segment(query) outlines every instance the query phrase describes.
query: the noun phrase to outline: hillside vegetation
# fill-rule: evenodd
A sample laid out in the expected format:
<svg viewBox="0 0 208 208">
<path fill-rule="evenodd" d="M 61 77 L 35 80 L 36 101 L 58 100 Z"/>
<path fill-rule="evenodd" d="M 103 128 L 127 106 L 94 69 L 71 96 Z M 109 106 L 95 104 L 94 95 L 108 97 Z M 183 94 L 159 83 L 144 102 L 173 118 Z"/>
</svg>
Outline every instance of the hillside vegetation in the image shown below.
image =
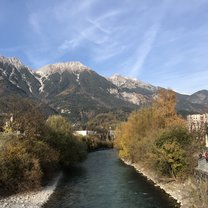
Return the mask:
<svg viewBox="0 0 208 208">
<path fill-rule="evenodd" d="M 44 178 L 51 176 L 58 167 L 64 167 L 66 168 L 86 158 L 86 144 L 73 135 L 71 126 L 66 119 L 60 116 L 51 116 L 47 119 L 40 113 L 40 109 L 31 101 L 26 100 L 21 103 L 22 107 L 14 109 L 13 118 L 14 116 L 14 121 L 7 122 L 7 125 L 2 126 L 3 131 L 0 135 L 0 189 L 1 193 L 8 193 L 26 190 L 33 188 L 39 187 L 43 181 Z"/>
</svg>

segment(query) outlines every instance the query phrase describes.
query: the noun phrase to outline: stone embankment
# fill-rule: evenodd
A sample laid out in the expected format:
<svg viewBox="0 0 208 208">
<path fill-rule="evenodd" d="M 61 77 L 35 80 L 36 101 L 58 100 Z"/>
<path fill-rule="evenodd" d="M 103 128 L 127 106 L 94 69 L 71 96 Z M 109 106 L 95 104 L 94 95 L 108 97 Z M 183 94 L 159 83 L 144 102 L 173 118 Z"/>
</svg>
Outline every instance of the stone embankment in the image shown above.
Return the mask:
<svg viewBox="0 0 208 208">
<path fill-rule="evenodd" d="M 46 203 L 49 198 L 54 191 L 58 183 L 58 182 L 62 176 L 61 172 L 53 181 L 46 186 L 37 191 L 33 191 L 25 193 L 21 193 L 17 194 L 4 198 L 0 198 L 0 207 L 3 208 L 39 208 L 45 203 Z"/>
<path fill-rule="evenodd" d="M 180 204 L 181 204 L 181 208 L 191 208 L 192 206 L 190 198 L 190 193 L 192 189 L 194 186 L 191 181 L 192 180 L 187 179 L 186 181 L 182 183 L 171 180 L 167 180 L 157 177 L 157 175 L 153 172 L 149 171 L 144 167 L 141 166 L 141 165 L 123 160 L 124 163 L 128 165 L 133 166 L 138 172 L 146 177 L 147 177 L 147 179 L 152 181 L 155 185 L 156 186 L 161 188 L 162 189 L 173 198 Z"/>
</svg>

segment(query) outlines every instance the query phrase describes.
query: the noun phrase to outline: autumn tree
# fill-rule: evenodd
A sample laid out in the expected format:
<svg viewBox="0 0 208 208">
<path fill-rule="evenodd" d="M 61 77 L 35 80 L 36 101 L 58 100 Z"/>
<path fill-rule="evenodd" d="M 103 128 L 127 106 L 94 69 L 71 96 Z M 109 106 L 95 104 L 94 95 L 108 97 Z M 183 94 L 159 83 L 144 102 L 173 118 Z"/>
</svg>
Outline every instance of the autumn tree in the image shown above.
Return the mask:
<svg viewBox="0 0 208 208">
<path fill-rule="evenodd" d="M 41 110 L 38 105 L 34 102 L 30 100 L 23 100 L 21 104 L 21 108 L 19 105 L 14 108 L 13 113 L 13 121 L 11 126 L 13 130 L 14 131 L 22 133 L 28 136 L 29 137 L 40 135 L 43 133 L 45 125 L 45 121 L 46 117 L 41 111 Z"/>
<path fill-rule="evenodd" d="M 119 150 L 120 148 L 120 156 L 127 159 L 133 161 L 131 162 L 135 162 L 139 160 L 143 160 L 148 161 L 145 159 L 147 159 L 150 149 L 151 140 L 154 139 L 155 131 L 154 127 L 155 128 L 153 119 L 154 109 L 151 108 L 147 109 L 145 108 L 133 113 L 129 116 L 128 121 L 121 124 L 116 130 L 116 136 L 115 145 Z"/>
<path fill-rule="evenodd" d="M 185 168 L 188 164 L 188 155 L 186 154 L 187 150 L 191 143 L 191 138 L 186 128 L 185 121 L 176 114 L 176 97 L 174 92 L 170 90 L 159 90 L 151 107 L 141 109 L 133 113 L 129 116 L 128 121 L 121 124 L 116 131 L 116 136 L 115 145 L 119 150 L 119 156 L 132 162 L 139 162 L 151 168 L 155 168 L 162 174 L 169 175 L 175 178 L 181 174 L 179 173 L 185 172 Z"/>
<path fill-rule="evenodd" d="M 154 113 L 154 117 L 155 123 L 159 129 L 162 129 L 171 126 L 176 125 L 180 125 L 184 127 L 186 125 L 184 121 L 181 117 L 177 115 L 176 108 L 176 93 L 174 92 L 175 91 L 162 89 L 158 91 L 158 92 L 153 103 Z"/>
<path fill-rule="evenodd" d="M 9 192 L 14 192 L 18 191 L 32 188 L 40 186 L 43 173 L 40 166 L 39 160 L 33 155 L 28 152 L 26 147 L 20 142 L 16 140 L 12 140 L 14 141 L 7 143 L 0 148 L 0 192 L 6 191 Z"/>
<path fill-rule="evenodd" d="M 33 101 L 26 99 L 22 99 L 12 103 L 13 105 L 12 113 L 13 119 L 7 122 L 3 129 L 5 131 L 0 134 L 0 186 L 3 191 L 8 191 L 10 192 L 23 190 L 28 189 L 39 186 L 42 182 L 42 178 L 52 174 L 58 162 L 59 153 L 55 149 L 45 142 L 43 138 L 45 130 L 45 116 L 41 112 L 39 108 Z"/>
</svg>

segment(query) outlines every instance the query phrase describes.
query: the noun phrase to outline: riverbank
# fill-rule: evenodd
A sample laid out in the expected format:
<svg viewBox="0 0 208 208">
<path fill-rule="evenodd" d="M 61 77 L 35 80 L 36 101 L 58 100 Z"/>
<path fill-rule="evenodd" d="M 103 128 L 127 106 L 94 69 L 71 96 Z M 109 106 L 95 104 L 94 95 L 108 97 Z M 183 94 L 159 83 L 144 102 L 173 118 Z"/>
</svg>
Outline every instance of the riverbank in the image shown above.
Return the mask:
<svg viewBox="0 0 208 208">
<path fill-rule="evenodd" d="M 5 198 L 0 198 L 0 207 L 5 208 L 41 208 L 42 205 L 47 202 L 47 201 L 56 188 L 58 183 L 62 176 L 62 173 L 61 173 L 56 177 L 46 186 L 37 191 L 33 191 L 29 192 L 16 194 Z"/>
<path fill-rule="evenodd" d="M 152 181 L 154 184 L 162 189 L 173 198 L 180 204 L 181 204 L 181 208 L 191 208 L 193 204 L 192 203 L 190 199 L 190 193 L 193 186 L 191 180 L 187 179 L 185 182 L 181 183 L 175 181 L 167 180 L 160 178 L 153 172 L 148 171 L 146 168 L 138 164 L 129 162 L 122 159 L 122 160 L 124 163 L 133 167 L 141 174 L 146 177 L 147 177 L 147 179 Z"/>
</svg>

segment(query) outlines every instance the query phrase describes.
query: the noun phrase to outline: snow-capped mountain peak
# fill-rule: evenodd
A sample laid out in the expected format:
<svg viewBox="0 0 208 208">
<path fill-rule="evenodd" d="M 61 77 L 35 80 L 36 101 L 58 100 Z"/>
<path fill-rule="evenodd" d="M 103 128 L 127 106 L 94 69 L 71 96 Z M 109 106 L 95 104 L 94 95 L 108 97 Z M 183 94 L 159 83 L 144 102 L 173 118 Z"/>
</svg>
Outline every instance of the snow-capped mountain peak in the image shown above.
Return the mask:
<svg viewBox="0 0 208 208">
<path fill-rule="evenodd" d="M 112 83 L 121 88 L 126 88 L 133 89 L 138 87 L 140 88 L 144 88 L 151 91 L 154 91 L 158 88 L 154 86 L 143 82 L 135 78 L 120 76 L 122 75 L 113 74 L 115 75 L 112 75 L 109 79 Z"/>
<path fill-rule="evenodd" d="M 89 71 L 90 69 L 86 66 L 79 62 L 62 62 L 64 63 L 60 63 L 52 64 L 48 65 L 41 68 L 37 71 L 35 72 L 41 76 L 46 76 L 52 74 L 57 73 L 61 74 L 66 71 L 71 72 L 77 72 L 77 73 L 85 71 Z"/>
<path fill-rule="evenodd" d="M 38 73 L 32 70 L 16 58 L 7 58 L 0 55 L 0 97 L 14 96 L 27 97 L 41 101 L 47 102 L 56 111 L 64 115 L 75 122 L 84 122 L 94 117 L 97 113 L 114 111 L 118 108 L 118 112 L 129 112 L 144 105 L 149 105 L 154 99 L 156 92 L 160 88 L 141 81 L 134 78 L 125 77 L 118 75 L 114 75 L 107 79 L 93 71 L 79 62 L 72 62 L 52 64 L 41 68 Z M 177 94 L 177 107 L 180 111 L 203 112 L 207 111 L 208 107 L 208 90 L 203 90 L 190 96 Z"/>
<path fill-rule="evenodd" d="M 0 56 L 0 62 L 6 64 L 10 64 L 17 68 L 24 66 L 20 60 L 18 58 L 14 57 L 7 57 L 9 58 L 2 56 Z"/>
<path fill-rule="evenodd" d="M 14 88 L 14 86 L 19 90 L 23 91 L 27 94 L 31 96 L 37 96 L 38 94 L 38 89 L 40 84 L 36 77 L 35 76 L 32 70 L 23 64 L 20 60 L 15 57 L 9 57 L 9 58 L 2 56 L 0 56 L 0 76 L 9 83 L 11 83 L 13 88 Z"/>
</svg>

